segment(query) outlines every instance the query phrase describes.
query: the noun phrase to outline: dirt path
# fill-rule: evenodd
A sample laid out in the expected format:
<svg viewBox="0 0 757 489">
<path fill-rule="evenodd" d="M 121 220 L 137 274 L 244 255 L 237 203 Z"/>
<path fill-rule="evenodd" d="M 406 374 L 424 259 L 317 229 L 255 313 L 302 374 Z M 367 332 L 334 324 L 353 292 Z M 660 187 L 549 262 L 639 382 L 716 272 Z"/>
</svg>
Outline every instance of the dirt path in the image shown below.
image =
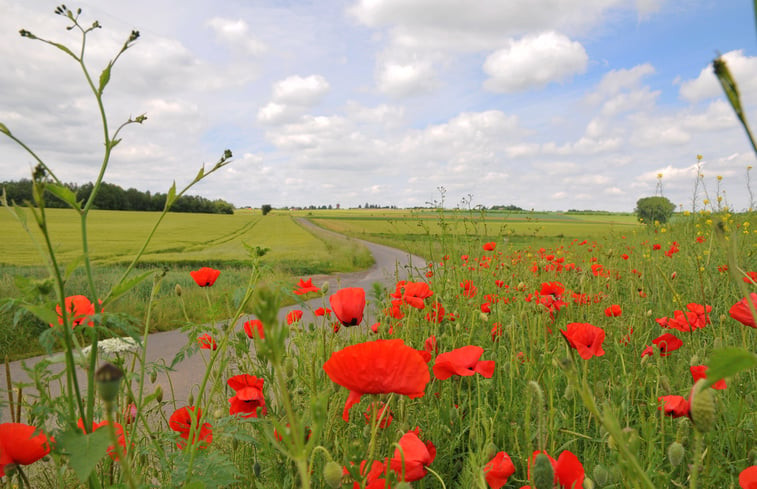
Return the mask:
<svg viewBox="0 0 757 489">
<path fill-rule="evenodd" d="M 373 255 L 375 262 L 374 266 L 364 271 L 327 275 L 313 276 L 313 284 L 319 286 L 328 281 L 331 292 L 346 287 L 361 287 L 366 290 L 366 294 L 370 299 L 373 284 L 377 282 L 386 287 L 393 288 L 395 281 L 407 279 L 409 271 L 413 270 L 416 277 L 423 273 L 417 270 L 425 266 L 426 260 L 401 250 L 378 244 L 356 239 L 356 241 L 367 247 Z M 185 405 L 192 388 L 196 391 L 205 369 L 203 353 L 207 359 L 207 351 L 201 350 L 199 353 L 178 363 L 170 374 L 170 378 L 178 407 Z M 177 330 L 151 334 L 148 336 L 146 362 L 159 362 L 164 359 L 168 364 L 189 340 L 186 333 Z M 282 308 L 279 314 L 280 320 L 284 320 L 287 313 L 295 309 L 302 309 L 305 313 L 302 321 L 311 321 L 313 316 L 311 311 L 323 305 L 323 299 L 319 297 L 305 303 Z M 45 357 L 35 357 L 10 363 L 11 377 L 14 382 L 29 382 L 29 378 L 22 365 L 32 366 Z M 351 239 L 340 234 L 317 227 L 308 220 L 299 218 L 297 223 L 321 236 L 332 236 L 336 239 Z M 166 399 L 170 399 L 170 387 L 166 374 L 160 374 L 155 384 L 147 382 L 146 392 L 152 392 L 158 384 L 162 386 Z M 86 379 L 84 371 L 79 371 L 78 378 L 83 390 L 86 390 Z M 11 420 L 6 407 L 1 410 L 0 421 L 7 422 Z M 62 392 L 59 385 L 50 385 L 51 392 L 56 393 Z M 63 364 L 59 363 L 50 367 L 55 371 L 62 370 Z M 241 329 L 241 323 L 252 317 L 246 317 L 235 327 Z M 365 319 L 361 327 L 367 327 Z"/>
</svg>

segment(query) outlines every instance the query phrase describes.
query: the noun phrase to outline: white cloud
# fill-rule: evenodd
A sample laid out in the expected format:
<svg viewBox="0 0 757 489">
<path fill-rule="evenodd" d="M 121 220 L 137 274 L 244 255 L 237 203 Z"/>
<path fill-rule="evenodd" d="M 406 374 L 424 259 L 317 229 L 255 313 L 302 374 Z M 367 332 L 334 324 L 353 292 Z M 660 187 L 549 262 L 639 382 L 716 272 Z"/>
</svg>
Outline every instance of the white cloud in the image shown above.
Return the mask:
<svg viewBox="0 0 757 489">
<path fill-rule="evenodd" d="M 736 50 L 725 53 L 722 57 L 726 62 L 729 70 L 738 85 L 741 92 L 748 94 L 757 92 L 757 57 L 751 57 L 743 55 L 743 50 Z M 697 78 L 681 82 L 679 93 L 681 97 L 690 102 L 695 102 L 716 97 L 723 96 L 723 91 L 713 72 L 711 63 L 702 69 Z"/>
<path fill-rule="evenodd" d="M 206 23 L 213 31 L 217 38 L 231 47 L 253 56 L 258 56 L 266 52 L 269 49 L 265 43 L 253 37 L 249 32 L 249 25 L 242 19 L 229 19 L 218 17 L 213 17 Z"/>
<path fill-rule="evenodd" d="M 289 104 L 303 106 L 311 106 L 320 101 L 329 90 L 330 86 L 326 79 L 320 75 L 312 75 L 305 77 L 295 75 L 286 78 L 275 83 L 273 87 L 273 101 L 283 104 Z"/>
<path fill-rule="evenodd" d="M 553 32 L 547 32 L 534 36 L 527 36 L 517 41 L 511 41 L 509 46 L 490 54 L 486 59 L 483 69 L 491 77 L 484 82 L 485 89 L 496 92 L 512 92 L 541 87 L 553 82 L 560 82 L 585 71 L 588 61 L 588 56 L 582 45 L 559 33 Z"/>
<path fill-rule="evenodd" d="M 588 103 L 596 104 L 607 98 L 615 95 L 626 89 L 638 88 L 640 82 L 642 78 L 655 72 L 654 67 L 649 63 L 635 66 L 630 69 L 620 69 L 612 70 L 605 74 L 596 88 L 587 98 Z"/>
<path fill-rule="evenodd" d="M 390 61 L 386 61 L 380 68 L 378 76 L 377 85 L 379 90 L 384 93 L 394 97 L 402 97 L 430 91 L 434 86 L 434 77 L 431 63 L 427 62 L 419 62 L 402 64 Z"/>
</svg>

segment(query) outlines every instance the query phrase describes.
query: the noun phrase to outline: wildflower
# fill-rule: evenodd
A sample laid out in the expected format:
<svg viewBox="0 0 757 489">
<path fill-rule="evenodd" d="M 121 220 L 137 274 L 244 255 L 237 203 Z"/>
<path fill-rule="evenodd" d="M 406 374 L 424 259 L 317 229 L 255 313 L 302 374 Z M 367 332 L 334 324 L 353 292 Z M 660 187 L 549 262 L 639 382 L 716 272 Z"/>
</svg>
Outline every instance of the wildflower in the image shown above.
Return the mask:
<svg viewBox="0 0 757 489">
<path fill-rule="evenodd" d="M 665 328 L 674 329 L 685 332 L 691 331 L 702 328 L 711 323 L 709 313 L 713 308 L 708 305 L 702 305 L 694 303 L 688 303 L 686 312 L 678 310 L 674 312 L 674 318 L 669 318 L 665 317 L 656 319 L 656 322 Z"/>
<path fill-rule="evenodd" d="M 493 251 L 496 247 L 496 242 L 488 242 L 483 245 L 483 249 L 486 251 Z"/>
<path fill-rule="evenodd" d="M 445 310 L 443 306 L 438 302 L 434 302 L 431 306 L 431 312 L 426 314 L 426 320 L 430 322 L 437 323 L 441 323 L 445 316 Z"/>
<path fill-rule="evenodd" d="M 689 401 L 684 397 L 677 395 L 670 395 L 658 397 L 658 401 L 662 402 L 662 406 L 658 406 L 658 410 L 663 410 L 665 415 L 675 418 L 680 417 L 689 416 L 690 406 Z"/>
<path fill-rule="evenodd" d="M 427 473 L 426 466 L 430 465 L 435 458 L 436 453 L 436 449 L 433 443 L 429 441 L 423 443 L 419 437 L 419 429 L 417 428 L 404 434 L 400 439 L 398 443 L 400 448 L 395 449 L 393 457 L 389 460 L 390 468 L 397 473 L 399 480 L 412 482 L 423 478 Z"/>
<path fill-rule="evenodd" d="M 494 322 L 492 326 L 490 333 L 491 333 L 492 341 L 497 341 L 498 337 L 502 336 L 503 332 L 502 324 Z"/>
<path fill-rule="evenodd" d="M 371 424 L 377 421 L 379 422 L 379 428 L 385 429 L 393 422 L 393 416 L 389 407 L 382 402 L 375 402 L 370 404 L 364 413 L 366 424 Z"/>
<path fill-rule="evenodd" d="M 430 376 L 426 363 L 417 351 L 403 342 L 400 338 L 391 340 L 379 340 L 355 344 L 333 353 L 323 366 L 330 379 L 350 391 L 343 412 L 343 420 L 349 421 L 349 409 L 358 402 L 363 394 L 396 393 L 415 398 L 423 396 Z"/>
<path fill-rule="evenodd" d="M 318 307 L 314 312 L 314 315 L 318 317 L 327 316 L 327 317 L 331 315 L 331 309 L 326 308 L 322 307 Z"/>
<path fill-rule="evenodd" d="M 257 319 L 253 319 L 245 322 L 243 325 L 244 330 L 247 336 L 251 339 L 257 338 L 263 340 L 261 339 L 265 339 L 264 326 L 261 320 Z"/>
<path fill-rule="evenodd" d="M 306 281 L 300 279 L 297 285 L 298 288 L 294 290 L 294 293 L 298 295 L 304 295 L 310 292 L 318 292 L 320 289 L 312 284 L 312 278 L 310 278 Z"/>
<path fill-rule="evenodd" d="M 450 352 L 443 353 L 437 356 L 433 369 L 435 377 L 441 380 L 445 380 L 453 375 L 466 376 L 471 376 L 478 373 L 487 378 L 492 378 L 495 366 L 495 361 L 483 361 L 479 360 L 485 349 L 475 345 L 469 345 L 454 350 Z"/>
<path fill-rule="evenodd" d="M 217 345 L 215 341 L 210 334 L 204 334 L 196 338 L 199 344 L 201 349 L 206 349 L 215 350 L 217 349 Z"/>
<path fill-rule="evenodd" d="M 757 464 L 747 468 L 742 471 L 739 476 L 739 484 L 742 489 L 757 489 Z"/>
<path fill-rule="evenodd" d="M 286 316 L 286 318 L 288 325 L 292 325 L 292 324 L 297 322 L 301 319 L 303 315 L 303 311 L 299 310 L 291 310 Z"/>
<path fill-rule="evenodd" d="M 460 283 L 460 287 L 464 289 L 463 296 L 467 298 L 473 298 L 477 293 L 477 287 L 473 284 L 471 280 L 466 280 Z"/>
<path fill-rule="evenodd" d="M 757 293 L 750 293 L 748 300 L 746 297 L 734 304 L 729 310 L 729 315 L 734 319 L 746 326 L 753 328 L 757 328 L 753 314 L 753 309 L 757 309 Z"/>
<path fill-rule="evenodd" d="M 51 437 L 50 439 L 43 433 L 38 431 L 36 427 L 20 423 L 2 423 L 0 426 L 0 477 L 5 476 L 5 466 L 12 464 L 23 465 L 28 465 L 42 458 L 50 452 L 50 441 L 55 441 Z"/>
<path fill-rule="evenodd" d="M 191 271 L 190 274 L 199 287 L 203 287 L 212 286 L 220 274 L 220 270 L 215 269 L 207 267 L 203 267 L 196 271 Z"/>
<path fill-rule="evenodd" d="M 746 273 L 746 276 L 742 277 L 743 282 L 750 284 L 757 284 L 757 272 L 753 271 Z"/>
<path fill-rule="evenodd" d="M 87 319 L 95 314 L 95 306 L 85 295 L 75 295 L 73 296 L 66 297 L 64 302 L 67 314 L 71 321 L 72 327 L 75 327 L 87 321 Z M 59 303 L 56 307 L 56 311 L 58 315 L 58 324 L 63 325 L 63 313 Z M 95 325 L 94 324 L 91 320 L 86 324 L 91 327 Z M 54 324 L 50 324 L 51 328 Z"/>
<path fill-rule="evenodd" d="M 586 360 L 596 356 L 601 356 L 605 354 L 602 346 L 605 336 L 605 331 L 601 328 L 595 326 L 588 323 L 568 323 L 565 330 L 560 330 L 572 348 L 576 349 L 581 358 Z"/>
<path fill-rule="evenodd" d="M 433 295 L 433 291 L 431 291 L 427 283 L 423 282 L 403 282 L 398 283 L 398 293 L 400 289 L 399 285 L 403 284 L 401 288 L 402 292 L 401 296 L 397 297 L 396 293 L 391 296 L 402 299 L 403 303 L 407 304 L 417 309 L 424 309 L 425 305 L 423 300 Z"/>
<path fill-rule="evenodd" d="M 118 443 L 125 452 L 126 449 L 126 443 L 122 425 L 118 423 L 113 423 L 114 429 L 116 433 Z M 90 433 L 92 433 L 101 428 L 106 426 L 110 423 L 106 420 L 99 423 L 93 421 Z M 107 449 L 108 454 L 112 460 L 118 460 L 118 456 L 114 445 L 110 445 Z M 79 418 L 77 425 L 82 431 L 86 432 L 82 418 Z"/>
<path fill-rule="evenodd" d="M 696 366 L 691 366 L 690 371 L 693 378 L 693 382 L 696 383 L 697 380 L 707 378 L 706 371 L 708 370 L 708 366 L 704 365 L 700 365 Z M 725 379 L 720 379 L 711 385 L 712 389 L 721 390 L 727 387 Z"/>
<path fill-rule="evenodd" d="M 350 326 L 359 325 L 363 318 L 363 314 L 365 306 L 365 293 L 364 288 L 356 287 L 342 289 L 330 296 L 329 301 L 332 309 L 337 318 L 345 326 Z"/>
<path fill-rule="evenodd" d="M 509 477 L 514 474 L 515 468 L 509 455 L 505 451 L 500 451 L 485 465 L 483 469 L 485 476 L 485 480 L 491 489 L 499 489 L 506 484 Z"/>
<path fill-rule="evenodd" d="M 669 333 L 665 333 L 652 341 L 654 345 L 658 347 L 660 351 L 660 356 L 669 356 L 671 352 L 680 348 L 684 344 L 681 340 L 675 336 Z M 642 357 L 655 354 L 652 346 L 647 346 L 642 353 Z"/>
<path fill-rule="evenodd" d="M 622 309 L 619 305 L 615 304 L 612 305 L 605 309 L 604 314 L 608 317 L 617 317 L 621 315 L 622 313 Z"/>
<path fill-rule="evenodd" d="M 182 407 L 174 412 L 169 419 L 169 427 L 174 431 L 179 432 L 181 437 L 184 441 L 177 442 L 177 447 L 181 449 L 185 448 L 187 442 L 192 444 L 199 442 L 199 448 L 204 449 L 212 442 L 212 429 L 210 423 L 203 423 L 200 427 L 199 423 L 202 417 L 202 411 L 193 407 Z M 194 432 L 193 440 L 189 441 L 190 431 Z"/>
<path fill-rule="evenodd" d="M 247 418 L 251 417 L 258 418 L 258 408 L 263 416 L 267 413 L 263 391 L 264 379 L 249 375 L 244 374 L 234 376 L 228 379 L 227 385 L 235 391 L 235 395 L 228 400 L 231 404 L 229 413 L 232 415 L 242 413 L 241 417 Z"/>
<path fill-rule="evenodd" d="M 585 472 L 582 464 L 572 452 L 565 450 L 560 455 L 556 461 L 544 451 L 535 451 L 529 460 L 528 467 L 528 478 L 532 480 L 531 468 L 538 455 L 544 454 L 552 466 L 552 471 L 554 479 L 554 483 L 565 489 L 574 489 L 583 487 Z M 530 488 L 530 485 L 520 489 Z"/>
</svg>

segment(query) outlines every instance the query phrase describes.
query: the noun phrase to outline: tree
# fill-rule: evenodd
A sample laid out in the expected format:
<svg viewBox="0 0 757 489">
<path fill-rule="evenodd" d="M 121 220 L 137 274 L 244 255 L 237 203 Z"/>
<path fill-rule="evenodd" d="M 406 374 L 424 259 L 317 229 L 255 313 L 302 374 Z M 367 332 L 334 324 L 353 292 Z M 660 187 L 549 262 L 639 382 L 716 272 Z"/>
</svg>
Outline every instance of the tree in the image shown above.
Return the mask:
<svg viewBox="0 0 757 489">
<path fill-rule="evenodd" d="M 662 223 L 666 222 L 671 217 L 676 206 L 670 200 L 665 197 L 659 196 L 641 198 L 637 202 L 635 212 L 640 221 L 651 223 L 658 221 Z"/>
<path fill-rule="evenodd" d="M 263 204 L 261 207 L 262 215 L 266 215 L 267 214 L 272 210 L 272 206 L 269 204 Z"/>
</svg>

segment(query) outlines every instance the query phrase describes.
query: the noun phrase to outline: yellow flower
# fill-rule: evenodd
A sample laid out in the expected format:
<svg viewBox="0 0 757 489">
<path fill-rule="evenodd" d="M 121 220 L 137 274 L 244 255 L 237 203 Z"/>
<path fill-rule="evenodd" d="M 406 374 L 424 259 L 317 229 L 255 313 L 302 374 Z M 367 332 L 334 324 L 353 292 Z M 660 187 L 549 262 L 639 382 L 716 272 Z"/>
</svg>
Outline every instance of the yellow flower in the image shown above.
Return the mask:
<svg viewBox="0 0 757 489">
<path fill-rule="evenodd" d="M 720 175 L 718 175 L 717 178 L 718 181 L 722 181 L 722 178 L 724 178 Z"/>
</svg>

